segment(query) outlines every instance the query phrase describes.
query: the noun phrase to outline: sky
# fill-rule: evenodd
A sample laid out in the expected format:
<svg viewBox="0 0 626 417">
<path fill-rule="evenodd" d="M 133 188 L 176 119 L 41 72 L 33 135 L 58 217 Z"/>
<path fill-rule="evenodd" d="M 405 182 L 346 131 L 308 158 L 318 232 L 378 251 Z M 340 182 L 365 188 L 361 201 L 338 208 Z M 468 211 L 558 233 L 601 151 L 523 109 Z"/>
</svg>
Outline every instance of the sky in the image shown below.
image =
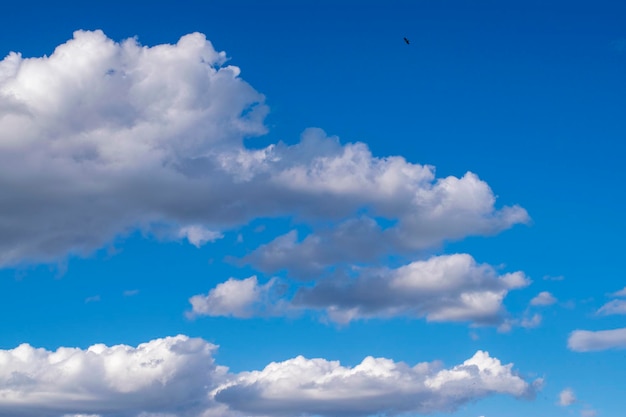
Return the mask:
<svg viewBox="0 0 626 417">
<path fill-rule="evenodd" d="M 302 416 L 613 417 L 624 413 L 623 382 L 626 375 L 626 269 L 623 265 L 626 129 L 626 4 L 618 1 L 351 1 L 307 0 L 146 2 L 113 0 L 105 2 L 12 2 L 0 16 L 0 417 L 289 417 Z"/>
</svg>

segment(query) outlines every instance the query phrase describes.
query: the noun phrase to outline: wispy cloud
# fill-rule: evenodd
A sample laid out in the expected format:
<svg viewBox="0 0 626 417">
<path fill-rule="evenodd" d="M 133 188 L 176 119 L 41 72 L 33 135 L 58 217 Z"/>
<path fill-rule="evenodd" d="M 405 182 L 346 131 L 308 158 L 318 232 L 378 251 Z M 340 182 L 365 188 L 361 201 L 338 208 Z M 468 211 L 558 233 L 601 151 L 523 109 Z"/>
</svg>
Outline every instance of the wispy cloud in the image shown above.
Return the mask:
<svg viewBox="0 0 626 417">
<path fill-rule="evenodd" d="M 568 348 L 571 350 L 580 352 L 597 351 L 612 349 L 622 349 L 626 348 L 626 328 L 620 328 L 618 329 L 598 331 L 576 330 L 571 333 L 568 339 Z"/>
<path fill-rule="evenodd" d="M 101 299 L 100 295 L 93 295 L 95 296 L 90 296 L 85 299 L 85 303 L 88 303 L 99 302 Z"/>
</svg>

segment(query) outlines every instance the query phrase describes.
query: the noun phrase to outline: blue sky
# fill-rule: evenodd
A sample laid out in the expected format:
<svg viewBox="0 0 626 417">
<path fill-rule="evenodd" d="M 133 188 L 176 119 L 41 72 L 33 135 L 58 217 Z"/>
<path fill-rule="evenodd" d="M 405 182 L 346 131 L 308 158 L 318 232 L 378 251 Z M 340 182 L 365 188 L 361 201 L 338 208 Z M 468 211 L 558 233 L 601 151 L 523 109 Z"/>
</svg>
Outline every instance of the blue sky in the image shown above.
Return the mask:
<svg viewBox="0 0 626 417">
<path fill-rule="evenodd" d="M 626 340 L 626 283 L 622 257 L 626 121 L 626 7 L 622 2 L 448 1 L 270 1 L 111 2 L 6 5 L 0 22 L 0 118 L 0 392 L 0 416 L 119 416 L 128 417 L 450 415 L 463 417 L 572 416 L 621 416 Z"/>
</svg>

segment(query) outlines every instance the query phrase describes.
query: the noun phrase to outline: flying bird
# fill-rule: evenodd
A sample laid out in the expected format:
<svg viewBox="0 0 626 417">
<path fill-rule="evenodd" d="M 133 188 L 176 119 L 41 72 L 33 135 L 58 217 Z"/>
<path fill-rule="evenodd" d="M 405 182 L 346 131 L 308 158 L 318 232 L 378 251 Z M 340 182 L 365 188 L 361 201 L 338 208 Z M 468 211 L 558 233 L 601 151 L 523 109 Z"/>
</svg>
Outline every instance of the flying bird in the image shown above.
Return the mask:
<svg viewBox="0 0 626 417">
<path fill-rule="evenodd" d="M 404 38 L 403 38 L 405 42 L 407 45 L 410 44 L 409 38 L 408 40 L 405 36 Z"/>
</svg>

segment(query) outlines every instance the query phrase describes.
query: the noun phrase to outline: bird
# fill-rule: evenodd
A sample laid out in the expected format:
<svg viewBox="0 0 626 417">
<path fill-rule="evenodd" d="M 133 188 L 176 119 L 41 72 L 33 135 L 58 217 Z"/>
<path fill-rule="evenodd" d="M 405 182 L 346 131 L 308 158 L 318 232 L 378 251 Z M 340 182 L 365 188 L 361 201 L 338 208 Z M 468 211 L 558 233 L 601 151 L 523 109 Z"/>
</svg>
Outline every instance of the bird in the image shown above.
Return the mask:
<svg viewBox="0 0 626 417">
<path fill-rule="evenodd" d="M 409 39 L 408 39 L 405 37 L 403 38 L 406 44 L 409 45 L 410 43 Z"/>
</svg>

